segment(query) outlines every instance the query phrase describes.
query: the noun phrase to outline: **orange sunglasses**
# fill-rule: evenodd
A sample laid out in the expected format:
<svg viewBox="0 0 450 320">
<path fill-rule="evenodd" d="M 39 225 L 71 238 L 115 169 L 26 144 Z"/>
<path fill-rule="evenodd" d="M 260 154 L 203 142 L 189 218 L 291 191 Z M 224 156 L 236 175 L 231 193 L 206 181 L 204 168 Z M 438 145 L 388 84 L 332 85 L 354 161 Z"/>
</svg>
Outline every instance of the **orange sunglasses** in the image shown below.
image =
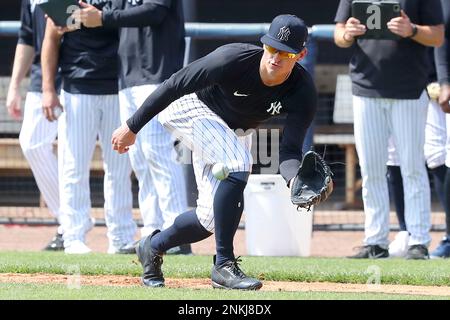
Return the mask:
<svg viewBox="0 0 450 320">
<path fill-rule="evenodd" d="M 270 54 L 275 55 L 277 52 L 281 58 L 295 59 L 297 55 L 298 54 L 292 53 L 290 53 L 285 51 L 281 51 L 268 45 L 264 44 L 264 47 Z"/>
</svg>

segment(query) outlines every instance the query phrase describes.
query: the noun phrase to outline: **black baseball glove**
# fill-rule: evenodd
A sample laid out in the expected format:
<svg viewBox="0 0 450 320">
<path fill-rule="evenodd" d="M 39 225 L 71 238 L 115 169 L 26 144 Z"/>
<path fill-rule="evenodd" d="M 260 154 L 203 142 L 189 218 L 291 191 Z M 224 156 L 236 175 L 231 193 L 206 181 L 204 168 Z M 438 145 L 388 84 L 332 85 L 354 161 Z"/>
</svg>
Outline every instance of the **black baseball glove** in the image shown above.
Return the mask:
<svg viewBox="0 0 450 320">
<path fill-rule="evenodd" d="M 291 182 L 291 200 L 293 204 L 297 206 L 297 211 L 301 208 L 305 208 L 310 211 L 310 207 L 326 200 L 333 191 L 332 173 L 329 167 L 319 154 L 313 151 L 308 151 L 304 156 L 301 164 L 296 175 Z"/>
</svg>

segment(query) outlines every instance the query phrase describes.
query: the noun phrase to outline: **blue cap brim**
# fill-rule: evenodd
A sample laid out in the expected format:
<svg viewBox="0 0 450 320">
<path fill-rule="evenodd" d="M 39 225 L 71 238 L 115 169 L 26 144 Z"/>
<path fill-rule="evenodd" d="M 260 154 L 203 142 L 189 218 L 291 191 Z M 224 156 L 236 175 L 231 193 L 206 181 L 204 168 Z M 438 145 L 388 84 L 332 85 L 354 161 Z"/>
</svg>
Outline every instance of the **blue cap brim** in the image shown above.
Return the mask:
<svg viewBox="0 0 450 320">
<path fill-rule="evenodd" d="M 278 39 L 275 39 L 268 35 L 265 35 L 261 37 L 260 40 L 262 43 L 270 46 L 281 51 L 298 54 L 303 48 L 302 46 L 300 49 L 294 49 L 282 43 L 280 43 Z"/>
</svg>

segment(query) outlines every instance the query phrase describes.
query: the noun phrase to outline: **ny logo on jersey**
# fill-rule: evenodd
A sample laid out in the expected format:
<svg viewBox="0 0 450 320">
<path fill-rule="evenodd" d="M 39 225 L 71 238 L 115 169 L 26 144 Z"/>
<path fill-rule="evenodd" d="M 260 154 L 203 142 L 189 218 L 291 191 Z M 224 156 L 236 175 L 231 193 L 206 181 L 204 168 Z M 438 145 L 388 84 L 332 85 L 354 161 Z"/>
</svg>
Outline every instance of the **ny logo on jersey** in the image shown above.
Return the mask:
<svg viewBox="0 0 450 320">
<path fill-rule="evenodd" d="M 127 0 L 128 2 L 129 3 L 134 6 L 140 4 L 142 0 Z"/>
<path fill-rule="evenodd" d="M 289 27 L 284 26 L 282 27 L 281 27 L 277 36 L 278 39 L 282 41 L 288 41 L 290 34 L 291 33 Z"/>
<path fill-rule="evenodd" d="M 272 102 L 270 107 L 266 111 L 272 115 L 279 114 L 280 114 L 280 110 L 282 107 L 281 102 L 277 102 L 279 101 L 275 102 Z"/>
</svg>

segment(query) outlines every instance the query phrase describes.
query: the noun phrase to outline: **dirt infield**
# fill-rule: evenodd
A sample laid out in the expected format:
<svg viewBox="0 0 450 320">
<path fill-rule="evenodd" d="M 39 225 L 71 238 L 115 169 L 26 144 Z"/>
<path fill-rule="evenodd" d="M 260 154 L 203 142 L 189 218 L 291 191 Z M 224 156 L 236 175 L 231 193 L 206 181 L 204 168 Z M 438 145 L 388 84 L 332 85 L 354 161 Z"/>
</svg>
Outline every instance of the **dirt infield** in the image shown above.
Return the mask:
<svg viewBox="0 0 450 320">
<path fill-rule="evenodd" d="M 380 285 L 376 286 L 372 285 L 360 284 L 326 283 L 312 282 L 311 283 L 299 282 L 263 281 L 263 286 L 262 291 L 281 291 L 304 292 L 327 292 L 350 293 L 364 293 L 373 292 L 377 293 L 398 294 L 423 295 L 444 296 L 450 297 L 450 292 L 447 287 L 410 286 L 404 285 Z M 6 283 L 61 284 L 68 284 L 70 280 L 68 275 L 44 274 L 21 274 L 7 273 L 5 274 L 0 274 L 0 282 Z M 84 275 L 80 277 L 80 285 L 91 286 L 118 286 L 127 287 L 140 286 L 140 278 L 127 276 L 111 276 L 107 275 L 97 276 L 90 276 Z M 171 288 L 211 289 L 210 279 L 166 279 L 166 287 Z"/>
</svg>

